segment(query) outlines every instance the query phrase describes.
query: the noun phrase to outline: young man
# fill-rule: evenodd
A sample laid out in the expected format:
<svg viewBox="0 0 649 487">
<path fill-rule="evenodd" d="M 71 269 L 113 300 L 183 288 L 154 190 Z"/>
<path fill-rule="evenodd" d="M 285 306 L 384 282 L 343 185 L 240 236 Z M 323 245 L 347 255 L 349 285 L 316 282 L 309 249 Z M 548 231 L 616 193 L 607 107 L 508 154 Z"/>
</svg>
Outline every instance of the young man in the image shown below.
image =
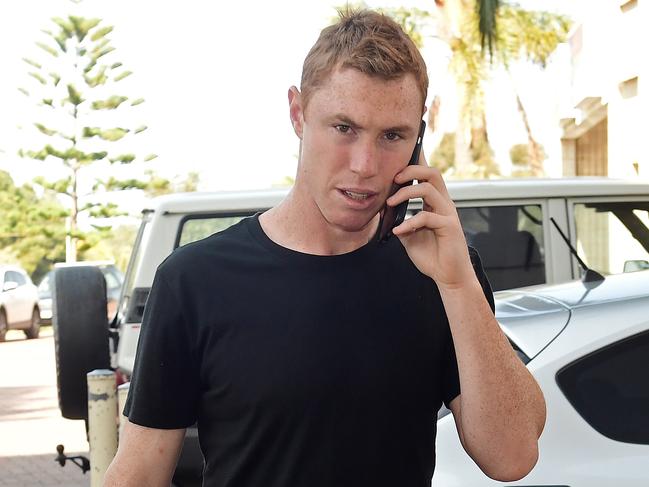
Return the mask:
<svg viewBox="0 0 649 487">
<path fill-rule="evenodd" d="M 493 317 L 490 289 L 474 250 L 468 250 L 457 215 L 439 172 L 424 164 L 406 167 L 414 147 L 423 113 L 428 81 L 424 62 L 413 43 L 394 22 L 372 11 L 344 13 L 338 23 L 325 29 L 305 60 L 300 91 L 293 86 L 288 93 L 291 121 L 301 144 L 295 187 L 280 205 L 213 236 L 177 250 L 159 268 L 147 306 L 126 413 L 130 420 L 121 439 L 119 451 L 106 477 L 106 485 L 169 485 L 186 428 L 197 421 L 205 461 L 204 486 L 412 487 L 429 486 L 435 465 L 436 414 L 443 402 L 452 410 L 463 447 L 488 476 L 502 481 L 521 479 L 537 461 L 537 442 L 545 421 L 544 401 L 536 382 L 514 353 Z M 375 236 L 384 202 L 392 206 L 413 197 L 423 197 L 424 210 L 401 224 L 387 242 L 377 242 Z M 417 182 L 388 198 L 392 183 Z"/>
</svg>

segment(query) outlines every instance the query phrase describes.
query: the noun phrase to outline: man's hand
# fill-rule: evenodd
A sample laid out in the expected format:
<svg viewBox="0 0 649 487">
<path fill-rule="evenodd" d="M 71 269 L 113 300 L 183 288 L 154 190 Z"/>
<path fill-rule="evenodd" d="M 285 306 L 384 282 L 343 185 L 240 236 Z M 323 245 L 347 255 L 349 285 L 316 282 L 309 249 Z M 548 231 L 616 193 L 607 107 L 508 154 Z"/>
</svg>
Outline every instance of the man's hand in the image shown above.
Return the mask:
<svg viewBox="0 0 649 487">
<path fill-rule="evenodd" d="M 396 175 L 394 181 L 399 184 L 414 180 L 420 183 L 402 188 L 387 200 L 388 206 L 395 206 L 404 201 L 419 197 L 423 198 L 423 211 L 405 221 L 394 229 L 393 233 L 399 238 L 415 266 L 424 274 L 432 278 L 440 288 L 456 288 L 464 285 L 475 277 L 470 260 L 465 239 L 455 206 L 449 195 L 445 184 L 439 171 L 428 166 L 422 153 L 418 165 L 408 166 Z"/>
</svg>

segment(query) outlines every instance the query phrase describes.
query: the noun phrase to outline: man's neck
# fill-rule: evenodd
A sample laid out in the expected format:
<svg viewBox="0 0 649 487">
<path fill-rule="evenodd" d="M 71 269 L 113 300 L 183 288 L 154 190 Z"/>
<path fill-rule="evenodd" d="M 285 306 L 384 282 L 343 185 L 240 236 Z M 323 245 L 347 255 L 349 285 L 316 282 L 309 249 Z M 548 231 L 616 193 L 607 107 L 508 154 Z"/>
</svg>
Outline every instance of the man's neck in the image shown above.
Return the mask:
<svg viewBox="0 0 649 487">
<path fill-rule="evenodd" d="M 304 253 L 315 255 L 338 255 L 351 252 L 367 244 L 374 235 L 378 224 L 378 215 L 362 230 L 354 232 L 346 231 L 327 222 L 317 206 L 312 199 L 301 197 L 300 192 L 294 188 L 280 204 L 262 214 L 259 219 L 263 230 L 270 239 L 283 247 Z"/>
</svg>

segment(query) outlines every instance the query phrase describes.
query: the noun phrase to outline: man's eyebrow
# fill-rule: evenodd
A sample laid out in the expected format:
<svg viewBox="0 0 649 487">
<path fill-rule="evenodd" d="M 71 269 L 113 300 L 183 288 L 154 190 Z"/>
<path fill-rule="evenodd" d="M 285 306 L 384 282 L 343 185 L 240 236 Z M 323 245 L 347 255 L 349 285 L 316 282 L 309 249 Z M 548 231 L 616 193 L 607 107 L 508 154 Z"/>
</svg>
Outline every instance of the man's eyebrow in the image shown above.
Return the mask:
<svg viewBox="0 0 649 487">
<path fill-rule="evenodd" d="M 361 128 L 363 128 L 359 123 L 355 122 L 350 118 L 346 115 L 339 113 L 340 114 L 335 114 L 332 118 L 345 124 L 350 126 L 350 127 L 363 129 Z"/>
<path fill-rule="evenodd" d="M 336 114 L 331 118 L 346 124 L 353 128 L 361 129 L 365 128 L 358 123 L 354 121 L 348 116 L 344 114 Z M 394 126 L 384 129 L 384 132 L 395 132 L 399 133 L 408 134 L 414 132 L 413 126 L 405 125 L 397 125 L 399 126 Z"/>
<path fill-rule="evenodd" d="M 386 129 L 385 132 L 393 132 L 409 134 L 415 131 L 413 129 L 411 126 L 407 125 L 400 125 L 402 126 L 397 126 L 391 127 Z"/>
</svg>

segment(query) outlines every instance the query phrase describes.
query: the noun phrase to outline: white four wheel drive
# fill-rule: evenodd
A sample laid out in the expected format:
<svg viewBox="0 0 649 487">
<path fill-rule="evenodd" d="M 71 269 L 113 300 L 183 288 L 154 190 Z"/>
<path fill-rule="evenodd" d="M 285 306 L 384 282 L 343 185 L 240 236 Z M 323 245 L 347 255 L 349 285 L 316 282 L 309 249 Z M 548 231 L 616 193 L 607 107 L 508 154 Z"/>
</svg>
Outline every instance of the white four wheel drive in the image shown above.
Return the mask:
<svg viewBox="0 0 649 487">
<path fill-rule="evenodd" d="M 555 289 L 544 298 L 525 298 L 529 293 L 526 287 L 536 285 L 535 296 L 551 285 L 576 280 L 583 274 L 582 266 L 562 237 L 567 238 L 585 264 L 606 276 L 627 273 L 649 268 L 649 183 L 593 178 L 448 182 L 448 188 L 457 208 L 468 243 L 477 249 L 494 290 L 518 290 L 519 301 L 512 300 L 511 295 L 497 293 L 497 314 L 513 345 L 532 371 L 540 360 L 539 347 L 548 347 L 562 335 L 573 309 L 570 301 L 581 284 Z M 107 324 L 105 282 L 96 269 L 79 267 L 57 269 L 54 281 L 54 318 L 60 407 L 64 418 L 87 419 L 86 373 L 94 369 L 113 368 L 127 379 L 132 371 L 143 312 L 157 267 L 174 249 L 222 230 L 243 218 L 277 205 L 286 194 L 286 190 L 179 194 L 156 198 L 142 214 L 142 222 L 129 263 L 116 318 Z M 199 482 L 202 463 L 195 430 L 190 427 L 174 480 L 177 485 L 194 485 Z M 536 485 L 616 485 L 575 483 L 554 476 L 536 479 Z M 444 476 L 447 446 L 438 443 L 438 473 Z M 459 476 L 439 485 L 478 485 L 472 475 L 468 484 Z M 439 441 L 449 442 L 446 424 L 450 418 L 441 418 Z M 409 215 L 421 210 L 421 201 L 414 200 L 409 203 Z M 508 319 L 527 325 L 515 327 L 504 325 Z M 580 414 L 566 412 L 566 418 L 577 421 Z M 516 333 L 538 337 L 521 339 Z M 649 280 L 649 271 L 637 273 Z M 570 294 L 562 305 L 561 293 Z M 518 310 L 514 318 L 508 318 L 514 308 Z M 552 378 L 540 382 L 554 383 Z"/>
</svg>

